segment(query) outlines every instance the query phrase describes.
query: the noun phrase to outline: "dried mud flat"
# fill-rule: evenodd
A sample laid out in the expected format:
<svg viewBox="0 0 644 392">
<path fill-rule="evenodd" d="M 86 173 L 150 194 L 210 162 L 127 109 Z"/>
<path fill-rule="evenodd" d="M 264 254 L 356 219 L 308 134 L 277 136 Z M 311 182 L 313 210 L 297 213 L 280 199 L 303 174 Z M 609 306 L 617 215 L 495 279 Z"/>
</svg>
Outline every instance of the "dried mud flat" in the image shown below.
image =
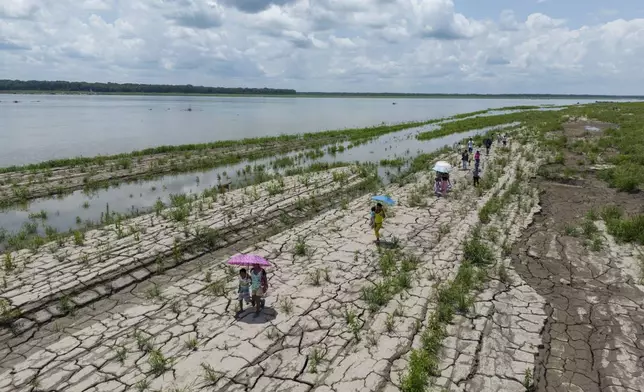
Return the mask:
<svg viewBox="0 0 644 392">
<path fill-rule="evenodd" d="M 470 172 L 453 171 L 454 190 L 446 199 L 431 195 L 432 173 L 416 173 L 414 181 L 404 186 L 390 185 L 383 192 L 400 201 L 385 221 L 383 246 L 376 248 L 368 222 L 369 196 L 351 197 L 365 179 L 357 170 L 337 169 L 308 180 L 288 177 L 277 194 L 274 183 L 227 193 L 225 202 L 204 198 L 191 202 L 189 214 L 180 221 L 173 220 L 173 208 L 90 233 L 81 241 L 46 246 L 40 254 L 22 250 L 12 256 L 18 268 L 10 275 L 0 297 L 8 299 L 18 321 L 0 331 L 0 391 L 121 391 L 140 390 L 187 391 L 308 391 L 329 392 L 410 390 L 405 380 L 413 370 L 414 353 L 424 350 L 426 331 L 440 310 L 442 288 L 459 278 L 466 263 L 467 243 L 475 238 L 490 251 L 491 265 L 476 270 L 482 274 L 478 286 L 446 327 L 429 388 L 456 391 L 594 390 L 580 384 L 577 390 L 554 372 L 575 365 L 568 380 L 577 380 L 584 370 L 577 342 L 589 345 L 601 334 L 605 341 L 592 349 L 587 376 L 590 380 L 602 367 L 607 373 L 597 384 L 601 391 L 641 390 L 643 293 L 633 277 L 637 266 L 629 259 L 636 249 L 616 244 L 607 233 L 604 251 L 587 256 L 583 247 L 563 249 L 559 237 L 542 237 L 554 233 L 548 204 L 539 205 L 540 184 L 533 182 L 541 162 L 535 145 L 512 142 L 509 149 L 494 148 L 482 161 L 485 188 L 472 188 Z M 257 319 L 250 310 L 236 313 L 236 271 L 225 268 L 225 260 L 238 250 L 267 256 L 275 266 L 269 270 L 270 289 L 266 307 Z M 579 306 L 588 306 L 583 329 L 573 298 L 573 288 L 589 295 Z M 457 154 L 442 158 L 457 162 Z"/>
</svg>

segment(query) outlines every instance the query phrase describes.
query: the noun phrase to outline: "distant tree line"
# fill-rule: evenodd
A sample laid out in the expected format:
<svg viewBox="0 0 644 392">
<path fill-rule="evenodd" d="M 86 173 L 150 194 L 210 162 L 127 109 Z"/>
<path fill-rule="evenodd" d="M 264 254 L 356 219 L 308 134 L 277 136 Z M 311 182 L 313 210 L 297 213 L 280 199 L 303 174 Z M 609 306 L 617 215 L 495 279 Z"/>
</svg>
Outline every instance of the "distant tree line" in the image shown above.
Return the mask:
<svg viewBox="0 0 644 392">
<path fill-rule="evenodd" d="M 160 94 L 164 93 L 175 94 L 249 94 L 268 95 L 272 94 L 279 95 L 292 95 L 296 94 L 296 90 L 290 89 L 258 88 L 247 88 L 211 87 L 187 85 L 175 85 L 120 83 L 96 83 L 80 82 L 58 81 L 41 81 L 31 80 L 27 81 L 17 80 L 6 80 L 0 80 L 0 91 L 40 91 L 63 92 L 83 92 L 110 93 L 145 93 Z"/>
</svg>

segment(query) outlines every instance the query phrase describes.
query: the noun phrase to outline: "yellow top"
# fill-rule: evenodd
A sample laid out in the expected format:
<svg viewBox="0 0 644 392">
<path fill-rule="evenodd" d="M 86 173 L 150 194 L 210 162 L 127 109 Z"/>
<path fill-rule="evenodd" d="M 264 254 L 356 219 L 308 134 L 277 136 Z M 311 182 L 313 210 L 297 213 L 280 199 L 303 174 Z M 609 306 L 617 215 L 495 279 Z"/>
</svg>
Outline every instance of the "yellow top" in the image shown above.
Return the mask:
<svg viewBox="0 0 644 392">
<path fill-rule="evenodd" d="M 384 218 L 382 213 L 376 213 L 375 216 L 374 221 L 377 225 L 378 224 L 382 223 Z"/>
</svg>

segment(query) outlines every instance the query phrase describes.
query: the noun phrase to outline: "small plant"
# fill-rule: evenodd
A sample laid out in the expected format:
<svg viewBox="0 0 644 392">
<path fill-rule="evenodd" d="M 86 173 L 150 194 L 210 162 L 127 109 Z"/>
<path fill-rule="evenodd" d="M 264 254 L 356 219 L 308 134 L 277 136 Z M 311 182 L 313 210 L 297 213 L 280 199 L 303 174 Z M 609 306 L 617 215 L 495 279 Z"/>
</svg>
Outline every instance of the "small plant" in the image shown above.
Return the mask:
<svg viewBox="0 0 644 392">
<path fill-rule="evenodd" d="M 223 375 L 215 370 L 212 366 L 206 363 L 201 363 L 201 366 L 203 370 L 203 377 L 206 383 L 211 386 L 216 384 L 222 377 Z"/>
<path fill-rule="evenodd" d="M 373 347 L 377 346 L 378 342 L 376 335 L 372 332 L 366 335 L 366 342 L 369 347 Z"/>
<path fill-rule="evenodd" d="M 146 297 L 149 299 L 161 299 L 162 297 L 162 293 L 160 287 L 155 283 L 153 283 L 146 291 Z"/>
<path fill-rule="evenodd" d="M 290 315 L 292 313 L 293 309 L 293 305 L 292 301 L 289 297 L 285 297 L 281 299 L 280 298 L 279 304 L 280 310 L 286 314 L 286 315 Z"/>
<path fill-rule="evenodd" d="M 134 337 L 136 341 L 138 349 L 144 352 L 149 352 L 153 349 L 152 340 L 151 342 L 152 337 L 150 336 L 146 336 L 143 331 L 136 330 L 134 333 Z"/>
<path fill-rule="evenodd" d="M 126 347 L 120 346 L 115 349 L 116 357 L 116 359 L 122 364 L 124 363 L 127 357 L 127 351 Z"/>
<path fill-rule="evenodd" d="M 161 375 L 166 371 L 170 369 L 172 361 L 164 356 L 162 352 L 158 349 L 154 349 L 149 352 L 148 364 L 150 365 L 152 373 L 157 376 Z"/>
<path fill-rule="evenodd" d="M 483 265 L 491 263 L 493 258 L 493 254 L 491 250 L 476 236 L 464 244 L 464 258 L 468 261 L 475 265 Z"/>
<path fill-rule="evenodd" d="M 322 277 L 322 272 L 319 268 L 314 271 L 309 273 L 309 277 L 310 281 L 313 286 L 320 286 Z"/>
<path fill-rule="evenodd" d="M 586 219 L 585 219 L 582 224 L 582 230 L 584 234 L 587 238 L 590 238 L 597 234 L 599 230 L 592 220 Z"/>
<path fill-rule="evenodd" d="M 498 268 L 498 274 L 499 278 L 503 283 L 507 284 L 511 283 L 511 279 L 504 264 L 501 264 Z"/>
<path fill-rule="evenodd" d="M 356 314 L 353 310 L 349 309 L 347 309 L 346 311 L 345 309 L 344 315 L 345 321 L 347 325 L 350 325 L 355 323 L 357 318 Z"/>
<path fill-rule="evenodd" d="M 527 392 L 531 392 L 533 389 L 533 378 L 532 371 L 530 368 L 526 368 L 525 372 L 524 373 L 524 377 L 523 386 L 525 387 L 526 391 Z"/>
<path fill-rule="evenodd" d="M 310 353 L 309 356 L 309 362 L 310 366 L 309 371 L 312 373 L 317 373 L 317 368 L 318 366 L 321 362 L 323 360 L 324 354 L 321 350 L 317 348 L 313 348 Z"/>
<path fill-rule="evenodd" d="M 601 251 L 603 247 L 603 243 L 601 237 L 597 236 L 595 237 L 594 237 L 590 245 L 590 249 L 595 252 L 597 252 Z"/>
<path fill-rule="evenodd" d="M 385 328 L 388 333 L 389 333 L 393 332 L 395 325 L 395 320 L 394 316 L 390 314 L 391 315 L 388 315 L 385 321 Z"/>
<path fill-rule="evenodd" d="M 564 228 L 564 232 L 567 236 L 576 237 L 579 235 L 578 229 L 575 226 L 567 225 Z"/>
<path fill-rule="evenodd" d="M 74 308 L 74 304 L 69 297 L 70 296 L 62 296 L 59 300 L 58 309 L 64 314 L 70 314 L 73 312 Z"/>
<path fill-rule="evenodd" d="M 221 280 L 210 283 L 206 287 L 207 290 L 211 295 L 216 296 L 221 296 L 225 295 L 226 290 L 225 281 Z"/>
<path fill-rule="evenodd" d="M 86 201 L 82 204 L 82 208 L 87 209 L 90 207 L 90 203 L 87 201 Z"/>
<path fill-rule="evenodd" d="M 0 325 L 10 324 L 17 318 L 20 316 L 20 311 L 17 309 L 12 309 L 9 301 L 3 298 L 0 298 Z"/>
<path fill-rule="evenodd" d="M 3 264 L 5 272 L 8 273 L 14 270 L 15 269 L 15 265 L 13 261 L 12 256 L 10 252 L 6 252 L 4 256 L 4 260 Z"/>
<path fill-rule="evenodd" d="M 596 221 L 600 218 L 599 217 L 596 211 L 592 209 L 588 211 L 586 215 L 586 219 L 590 221 Z"/>
<path fill-rule="evenodd" d="M 184 342 L 186 348 L 191 351 L 196 351 L 198 346 L 198 340 L 194 337 L 190 337 Z"/>
<path fill-rule="evenodd" d="M 212 273 L 209 269 L 205 274 L 204 281 L 208 283 L 212 282 Z"/>
<path fill-rule="evenodd" d="M 138 381 L 135 385 L 136 390 L 139 392 L 143 392 L 149 389 L 150 385 L 149 381 L 147 379 L 143 379 L 143 380 Z"/>
<path fill-rule="evenodd" d="M 278 329 L 274 327 L 272 327 L 266 330 L 266 336 L 269 340 L 274 341 L 278 338 L 280 334 Z"/>
<path fill-rule="evenodd" d="M 296 256 L 303 256 L 307 255 L 308 251 L 308 247 L 303 237 L 298 237 L 294 248 L 294 252 Z"/>
<path fill-rule="evenodd" d="M 84 233 L 78 230 L 77 230 L 73 232 L 74 241 L 75 245 L 79 246 L 83 246 L 85 237 L 84 238 Z"/>
<path fill-rule="evenodd" d="M 495 243 L 497 242 L 499 235 L 498 229 L 496 227 L 492 226 L 487 229 L 487 238 L 490 242 Z"/>
</svg>

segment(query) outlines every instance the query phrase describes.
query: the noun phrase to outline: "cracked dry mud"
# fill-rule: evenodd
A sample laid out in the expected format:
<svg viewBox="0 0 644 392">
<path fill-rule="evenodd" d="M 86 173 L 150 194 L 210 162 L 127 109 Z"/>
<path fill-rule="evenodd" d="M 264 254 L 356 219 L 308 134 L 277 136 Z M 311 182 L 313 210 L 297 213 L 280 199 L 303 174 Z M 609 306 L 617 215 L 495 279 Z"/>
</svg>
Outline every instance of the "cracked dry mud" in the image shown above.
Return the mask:
<svg viewBox="0 0 644 392">
<path fill-rule="evenodd" d="M 377 254 L 367 220 L 369 200 L 366 196 L 353 201 L 344 209 L 334 209 L 257 244 L 248 250 L 267 256 L 276 266 L 270 270 L 270 289 L 267 307 L 257 320 L 247 311 L 235 319 L 234 278 L 223 267 L 227 252 L 216 252 L 201 257 L 192 269 L 179 267 L 157 275 L 148 282 L 134 283 L 119 293 L 108 296 L 55 321 L 23 326 L 16 337 L 6 329 L 1 336 L 0 390 L 63 390 L 67 391 L 152 389 L 244 391 L 347 391 L 396 389 L 415 335 L 431 311 L 434 283 L 454 276 L 459 263 L 460 245 L 477 221 L 477 209 L 487 200 L 491 191 L 478 200 L 464 172 L 454 172 L 456 189 L 451 197 L 438 199 L 427 194 L 428 208 L 395 207 L 383 230 L 387 239 L 401 242 L 404 252 L 419 256 L 422 261 L 410 287 L 373 314 L 361 299 L 361 288 L 381 279 L 377 265 Z M 403 187 L 392 186 L 387 190 L 404 205 L 414 184 Z M 308 248 L 307 256 L 295 256 L 293 250 L 298 238 L 304 238 Z M 312 282 L 315 273 L 328 274 L 318 285 Z M 498 188 L 510 180 L 512 173 L 511 169 L 499 181 Z M 221 281 L 228 282 L 224 291 L 212 284 Z M 347 325 L 348 313 L 356 315 L 351 325 Z M 393 327 L 384 327 L 394 313 Z M 420 176 L 420 181 L 431 182 L 429 176 Z M 450 234 L 441 233 L 443 227 L 450 227 Z"/>
<path fill-rule="evenodd" d="M 641 247 L 625 244 L 618 244 L 606 232 L 602 222 L 597 223 L 604 245 L 602 250 L 594 252 L 584 245 L 584 239 L 566 235 L 556 229 L 561 227 L 562 220 L 583 216 L 589 196 L 579 191 L 567 193 L 567 198 L 561 198 L 561 191 L 570 187 L 566 185 L 549 183 L 550 190 L 543 195 L 544 212 L 526 232 L 522 242 L 515 252 L 515 266 L 520 275 L 546 300 L 547 321 L 542 332 L 544 345 L 538 358 L 535 376 L 536 387 L 538 391 L 631 392 L 644 390 L 644 285 L 638 284 L 640 275 L 636 259 L 642 255 Z"/>
<path fill-rule="evenodd" d="M 78 256 L 42 262 L 47 252 L 29 262 L 26 250 L 15 258 L 21 266 L 10 289 L 4 290 L 28 317 L 17 328 L 0 330 L 0 391 L 118 391 L 143 390 L 186 391 L 315 391 L 320 392 L 399 391 L 401 376 L 406 372 L 410 351 L 420 345 L 420 333 L 433 312 L 437 284 L 454 277 L 462 259 L 461 245 L 478 223 L 478 211 L 496 191 L 503 192 L 517 181 L 522 188 L 483 229 L 484 235 L 507 275 L 504 279 L 490 270 L 490 278 L 477 296 L 473 311 L 455 318 L 443 347 L 440 376 L 432 384 L 439 389 L 476 391 L 523 391 L 525 369 L 535 369 L 535 358 L 542 358 L 544 374 L 535 373 L 538 390 L 576 390 L 553 389 L 556 375 L 547 373 L 575 363 L 567 352 L 554 350 L 552 341 L 562 341 L 570 351 L 581 335 L 564 340 L 554 333 L 556 308 L 550 313 L 555 283 L 543 263 L 561 276 L 552 250 L 543 252 L 541 264 L 510 262 L 509 246 L 541 226 L 537 194 L 526 178 L 538 165 L 526 159 L 525 151 L 532 147 L 512 144 L 508 164 L 493 163 L 500 153 L 495 147 L 490 157 L 483 157 L 484 174 L 495 169 L 502 173 L 494 187 L 478 197 L 467 172 L 453 171 L 454 193 L 445 199 L 426 194 L 427 207 L 408 207 L 411 193 L 420 185 L 432 183 L 431 174 L 419 173 L 416 183 L 400 187 L 391 184 L 385 191 L 401 204 L 391 209 L 383 230 L 386 242 L 400 244 L 402 252 L 421 259 L 409 287 L 374 312 L 362 298 L 362 288 L 384 280 L 368 221 L 369 196 L 361 196 L 341 208 L 333 208 L 264 240 L 257 239 L 279 221 L 279 211 L 293 209 L 296 203 L 315 193 L 317 200 L 332 199 L 341 190 L 331 174 L 322 174 L 308 187 L 287 178 L 283 195 L 263 195 L 245 207 L 235 208 L 236 217 L 226 215 L 236 200 L 244 197 L 244 190 L 229 193 L 226 206 L 219 201 L 203 216 L 191 214 L 188 239 L 183 226 L 164 218 L 145 216 L 126 222 L 147 228 L 138 238 L 121 238 L 123 251 L 107 252 L 108 264 L 93 257 L 82 261 L 79 248 L 94 249 L 99 238 L 114 235 L 114 227 L 88 236 L 83 247 L 66 244 Z M 627 252 L 609 241 L 610 254 L 596 254 L 593 260 L 613 267 L 584 272 L 607 290 L 619 285 L 624 295 L 596 298 L 587 320 L 605 320 L 614 329 L 617 324 L 605 315 L 630 320 L 605 354 L 597 354 L 607 369 L 617 370 L 617 360 L 632 365 L 619 375 L 604 378 L 602 391 L 628 390 L 626 384 L 611 390 L 608 383 L 625 383 L 627 372 L 637 390 L 637 353 L 642 347 L 642 293 L 628 276 L 622 256 Z M 270 286 L 266 309 L 256 319 L 248 309 L 236 317 L 236 277 L 223 265 L 240 245 L 253 244 L 244 250 L 266 256 L 275 264 L 269 271 Z M 238 226 L 224 236 L 218 250 L 185 252 L 180 260 L 171 261 L 175 237 L 189 243 L 196 227 L 215 227 L 224 232 L 234 221 Z M 55 314 L 62 298 L 81 299 L 86 285 L 97 293 L 90 301 L 74 303 L 73 314 Z M 21 287 L 41 279 L 43 290 L 33 298 Z M 148 234 L 149 252 L 145 258 L 137 258 L 139 244 Z M 78 276 L 91 269 L 99 281 L 82 281 Z M 297 257 L 294 247 L 303 239 L 308 254 Z M 158 254 L 171 257 L 163 269 L 154 262 Z M 349 188 L 361 181 L 351 176 L 342 187 Z M 551 338 L 539 356 L 542 334 Z M 72 288 L 65 287 L 64 276 L 74 276 Z M 48 274 L 52 264 L 62 271 L 59 275 Z M 562 331 L 570 335 L 579 318 Z M 523 169 L 522 179 L 517 178 L 517 162 Z M 109 269 L 123 257 L 130 261 Z M 556 358 L 568 358 L 568 363 L 556 364 Z M 154 248 L 161 239 L 167 239 L 165 246 Z M 518 252 L 523 261 L 530 251 Z M 271 211 L 274 215 L 257 223 Z"/>
<path fill-rule="evenodd" d="M 337 169 L 308 177 L 306 182 L 297 177 L 285 178 L 281 193 L 271 195 L 268 189 L 279 184 L 275 181 L 213 197 L 195 198 L 188 203 L 186 217 L 180 221 L 173 219 L 173 212 L 182 208 L 172 208 L 156 214 L 150 214 L 88 232 L 80 245 L 70 238 L 61 244 L 51 242 L 35 252 L 25 250 L 9 253 L 12 263 L 18 267 L 12 272 L 0 271 L 3 282 L 0 296 L 9 301 L 12 307 L 19 309 L 23 319 L 18 328 L 28 328 L 34 323 L 41 324 L 62 313 L 60 306 L 61 297 L 69 301 L 72 307 L 82 306 L 148 277 L 155 273 L 193 259 L 210 250 L 243 242 L 279 225 L 279 219 L 289 212 L 289 219 L 295 219 L 299 215 L 305 216 L 302 205 L 311 203 L 311 197 L 323 199 L 319 204 L 361 183 L 363 179 L 345 169 Z M 338 177 L 341 181 L 334 181 L 334 172 Z M 211 233 L 209 238 L 203 233 Z"/>
</svg>

